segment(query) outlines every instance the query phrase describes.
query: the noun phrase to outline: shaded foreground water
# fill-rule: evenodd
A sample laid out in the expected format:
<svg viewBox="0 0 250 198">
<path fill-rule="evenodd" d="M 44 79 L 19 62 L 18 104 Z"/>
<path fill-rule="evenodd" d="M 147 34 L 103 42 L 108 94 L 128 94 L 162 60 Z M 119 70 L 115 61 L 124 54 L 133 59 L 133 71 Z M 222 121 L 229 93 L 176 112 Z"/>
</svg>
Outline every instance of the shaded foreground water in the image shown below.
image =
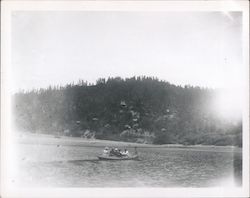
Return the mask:
<svg viewBox="0 0 250 198">
<path fill-rule="evenodd" d="M 14 183 L 19 186 L 32 187 L 123 187 L 205 187 L 228 186 L 241 185 L 242 175 L 242 152 L 233 148 L 207 148 L 205 149 L 201 147 L 193 148 L 138 148 L 140 159 L 135 161 L 99 161 L 96 156 L 102 152 L 102 147 L 78 145 L 42 144 L 22 143 L 17 143 L 18 157 L 18 173 L 12 181 Z M 129 151 L 133 152 L 132 147 Z"/>
</svg>

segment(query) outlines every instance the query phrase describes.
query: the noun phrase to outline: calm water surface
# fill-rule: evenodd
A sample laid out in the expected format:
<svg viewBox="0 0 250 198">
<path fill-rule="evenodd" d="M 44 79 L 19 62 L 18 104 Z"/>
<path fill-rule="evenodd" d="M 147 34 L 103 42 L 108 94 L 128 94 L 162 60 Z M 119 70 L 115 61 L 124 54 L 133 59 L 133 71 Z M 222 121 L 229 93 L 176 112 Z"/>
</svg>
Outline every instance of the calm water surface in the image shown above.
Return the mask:
<svg viewBox="0 0 250 198">
<path fill-rule="evenodd" d="M 19 170 L 18 174 L 13 182 L 20 186 L 51 187 L 209 187 L 233 185 L 241 185 L 241 160 L 242 162 L 241 152 L 235 152 L 229 149 L 216 151 L 215 149 L 207 149 L 203 150 L 199 148 L 192 149 L 182 148 L 138 148 L 140 160 L 122 161 L 99 161 L 96 156 L 102 152 L 102 148 L 96 147 L 60 146 L 54 145 L 43 145 L 19 144 L 18 165 Z M 129 150 L 133 153 L 133 148 Z"/>
</svg>

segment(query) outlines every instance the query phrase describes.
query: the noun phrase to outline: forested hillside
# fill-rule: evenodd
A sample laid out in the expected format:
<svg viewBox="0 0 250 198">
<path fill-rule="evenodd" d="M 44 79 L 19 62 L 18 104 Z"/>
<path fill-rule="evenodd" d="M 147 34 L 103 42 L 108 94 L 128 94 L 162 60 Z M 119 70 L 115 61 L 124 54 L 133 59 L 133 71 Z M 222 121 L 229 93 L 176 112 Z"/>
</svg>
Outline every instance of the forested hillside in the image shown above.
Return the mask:
<svg viewBox="0 0 250 198">
<path fill-rule="evenodd" d="M 136 77 L 123 79 L 118 78 L 100 79 L 94 85 L 80 80 L 77 84 L 70 84 L 64 87 L 50 87 L 46 89 L 35 90 L 16 93 L 13 97 L 13 111 L 15 124 L 19 131 L 27 131 L 35 133 L 45 133 L 57 135 L 79 136 L 89 138 L 117 140 L 136 142 L 160 144 L 173 143 L 185 144 L 228 145 L 234 145 L 241 146 L 242 138 L 242 123 L 224 119 L 218 117 L 211 106 L 215 94 L 215 90 L 188 86 L 183 87 L 170 84 L 170 83 L 149 77 Z"/>
</svg>

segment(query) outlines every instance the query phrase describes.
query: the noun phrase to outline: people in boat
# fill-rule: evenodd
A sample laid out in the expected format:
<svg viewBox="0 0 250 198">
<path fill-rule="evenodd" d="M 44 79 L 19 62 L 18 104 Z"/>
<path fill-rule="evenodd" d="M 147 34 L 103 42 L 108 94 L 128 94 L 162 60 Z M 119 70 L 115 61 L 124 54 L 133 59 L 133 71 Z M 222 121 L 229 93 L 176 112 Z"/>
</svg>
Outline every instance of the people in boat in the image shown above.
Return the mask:
<svg viewBox="0 0 250 198">
<path fill-rule="evenodd" d="M 122 155 L 120 151 L 119 152 L 118 148 L 113 149 L 115 148 L 111 148 L 110 152 L 109 153 L 110 157 L 111 156 L 121 157 Z"/>
<path fill-rule="evenodd" d="M 117 148 L 112 148 L 110 149 L 107 147 L 106 146 L 103 152 L 105 154 L 109 154 L 109 156 L 114 156 L 118 157 L 129 156 L 129 153 L 127 149 L 124 149 L 124 151 L 121 151 L 121 150 Z"/>
</svg>

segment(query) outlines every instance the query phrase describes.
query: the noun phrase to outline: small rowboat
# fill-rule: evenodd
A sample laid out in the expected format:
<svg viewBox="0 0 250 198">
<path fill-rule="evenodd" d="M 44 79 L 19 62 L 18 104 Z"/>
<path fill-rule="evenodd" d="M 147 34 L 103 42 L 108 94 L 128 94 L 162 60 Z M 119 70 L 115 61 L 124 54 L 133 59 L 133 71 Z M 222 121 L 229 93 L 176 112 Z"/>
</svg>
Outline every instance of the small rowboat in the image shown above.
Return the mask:
<svg viewBox="0 0 250 198">
<path fill-rule="evenodd" d="M 124 156 L 120 157 L 114 156 L 103 155 L 99 155 L 98 158 L 100 160 L 135 160 L 139 158 L 138 155 L 128 156 Z"/>
</svg>

